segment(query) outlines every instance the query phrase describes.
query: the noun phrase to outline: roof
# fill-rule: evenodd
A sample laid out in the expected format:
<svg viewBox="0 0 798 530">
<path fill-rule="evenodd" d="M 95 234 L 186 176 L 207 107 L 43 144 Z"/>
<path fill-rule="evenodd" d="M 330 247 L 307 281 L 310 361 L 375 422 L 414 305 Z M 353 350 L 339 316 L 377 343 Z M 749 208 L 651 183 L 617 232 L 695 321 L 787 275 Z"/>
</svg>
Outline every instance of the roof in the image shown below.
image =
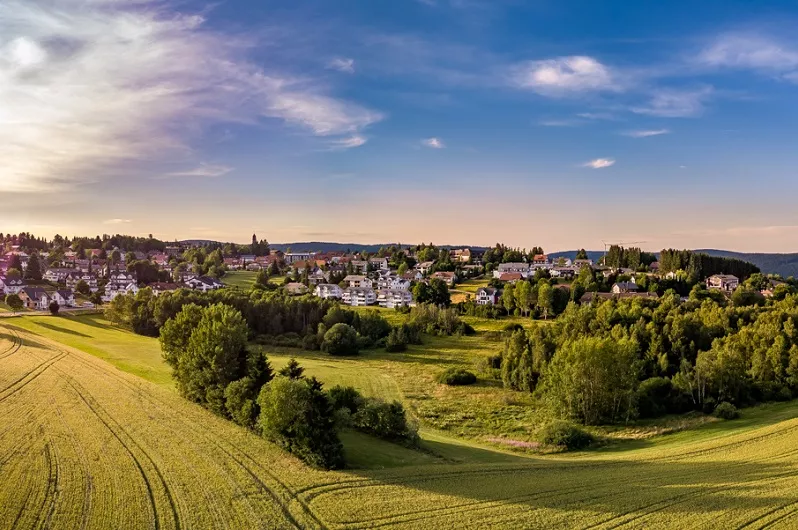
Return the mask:
<svg viewBox="0 0 798 530">
<path fill-rule="evenodd" d="M 740 281 L 738 280 L 740 279 L 733 275 L 720 274 L 716 274 L 709 277 L 710 279 L 713 278 L 721 280 L 730 281 Z"/>
<path fill-rule="evenodd" d="M 588 303 L 597 300 L 605 301 L 611 299 L 628 299 L 632 298 L 655 299 L 659 299 L 658 293 L 644 292 L 618 293 L 609 293 L 595 292 L 593 293 L 585 293 L 580 299 L 580 303 Z"/>
<path fill-rule="evenodd" d="M 617 287 L 621 289 L 636 291 L 640 288 L 639 287 L 636 283 L 632 282 L 618 282 L 613 285 L 613 287 Z"/>
<path fill-rule="evenodd" d="M 347 275 L 344 279 L 344 281 L 348 282 L 357 281 L 363 281 L 368 279 L 367 277 L 360 275 Z"/>
<path fill-rule="evenodd" d="M 521 273 L 515 272 L 512 272 L 508 273 L 504 273 L 500 275 L 498 279 L 501 281 L 512 281 L 521 280 L 523 277 Z"/>
<path fill-rule="evenodd" d="M 434 277 L 432 278 L 452 278 L 455 276 L 455 272 L 440 271 L 439 272 L 435 272 L 432 276 Z"/>
<path fill-rule="evenodd" d="M 476 290 L 477 293 L 483 292 L 489 295 L 494 295 L 499 291 L 495 288 L 489 287 L 481 287 Z"/>
</svg>

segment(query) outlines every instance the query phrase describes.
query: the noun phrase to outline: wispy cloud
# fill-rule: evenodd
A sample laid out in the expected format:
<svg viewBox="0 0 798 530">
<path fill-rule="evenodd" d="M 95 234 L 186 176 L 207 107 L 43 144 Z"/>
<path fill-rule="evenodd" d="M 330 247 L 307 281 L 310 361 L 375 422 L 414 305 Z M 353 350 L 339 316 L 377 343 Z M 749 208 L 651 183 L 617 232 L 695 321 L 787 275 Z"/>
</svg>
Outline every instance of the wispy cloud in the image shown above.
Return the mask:
<svg viewBox="0 0 798 530">
<path fill-rule="evenodd" d="M 359 147 L 367 143 L 367 138 L 357 135 L 353 135 L 353 136 L 346 138 L 334 140 L 330 142 L 331 149 L 337 150 L 344 149 L 348 149 L 352 148 Z"/>
<path fill-rule="evenodd" d="M 355 73 L 355 63 L 354 59 L 350 58 L 345 58 L 337 57 L 328 62 L 327 68 L 335 70 L 346 73 Z"/>
<path fill-rule="evenodd" d="M 642 138 L 661 135 L 669 134 L 671 130 L 665 129 L 658 129 L 654 130 L 642 130 L 628 131 L 621 134 L 635 138 Z"/>
<path fill-rule="evenodd" d="M 672 118 L 694 117 L 704 113 L 704 104 L 714 91 L 712 87 L 706 86 L 698 89 L 688 90 L 665 89 L 655 90 L 647 104 L 630 109 L 636 113 L 654 116 Z"/>
<path fill-rule="evenodd" d="M 436 149 L 441 149 L 446 147 L 444 143 L 441 139 L 434 137 L 430 137 L 432 138 L 423 139 L 421 143 L 425 146 Z"/>
<path fill-rule="evenodd" d="M 577 113 L 577 116 L 581 118 L 593 120 L 617 120 L 616 116 L 610 113 L 604 112 L 584 112 L 582 113 Z"/>
<path fill-rule="evenodd" d="M 570 56 L 551 59 L 525 62 L 512 68 L 511 81 L 519 88 L 529 89 L 544 95 L 555 96 L 574 94 L 591 91 L 617 91 L 621 88 L 611 69 L 592 57 L 584 56 Z"/>
<path fill-rule="evenodd" d="M 113 218 L 115 219 L 110 219 L 103 221 L 103 224 L 108 225 L 115 225 L 128 224 L 132 222 L 133 221 L 129 219 Z"/>
<path fill-rule="evenodd" d="M 231 172 L 234 168 L 228 166 L 203 163 L 194 168 L 182 171 L 166 173 L 163 177 L 198 177 L 213 178 L 223 176 Z"/>
<path fill-rule="evenodd" d="M 136 161 L 157 162 L 185 161 L 193 157 L 192 144 L 209 123 L 252 123 L 264 118 L 273 118 L 317 136 L 352 136 L 383 118 L 383 114 L 332 96 L 329 89 L 318 82 L 267 69 L 245 60 L 250 42 L 208 28 L 202 17 L 177 14 L 162 0 L 113 1 L 109 0 L 3 0 L 0 4 L 0 96 L 2 103 L 0 138 L 0 191 L 31 191 L 54 190 L 82 182 L 91 182 L 119 173 Z"/>
<path fill-rule="evenodd" d="M 615 160 L 610 158 L 598 158 L 583 164 L 583 167 L 586 167 L 594 169 L 600 169 L 610 167 L 615 164 Z"/>
<path fill-rule="evenodd" d="M 538 123 L 539 125 L 549 127 L 575 127 L 585 123 L 581 120 L 573 119 L 552 119 L 550 120 L 540 120 Z"/>
<path fill-rule="evenodd" d="M 716 39 L 698 55 L 697 59 L 699 63 L 710 66 L 760 70 L 775 72 L 790 72 L 798 69 L 798 49 L 787 44 L 778 42 L 772 38 L 754 34 L 723 34 Z"/>
</svg>

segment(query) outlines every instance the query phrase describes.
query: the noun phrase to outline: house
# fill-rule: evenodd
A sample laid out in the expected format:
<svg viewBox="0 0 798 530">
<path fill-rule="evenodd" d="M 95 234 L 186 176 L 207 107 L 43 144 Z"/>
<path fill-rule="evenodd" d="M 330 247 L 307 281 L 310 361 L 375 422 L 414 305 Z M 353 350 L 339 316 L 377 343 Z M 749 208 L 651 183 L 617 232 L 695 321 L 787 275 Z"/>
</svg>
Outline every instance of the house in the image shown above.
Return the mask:
<svg viewBox="0 0 798 530">
<path fill-rule="evenodd" d="M 549 265 L 549 260 L 547 255 L 543 254 L 538 254 L 533 257 L 533 262 L 532 260 L 533 265 Z"/>
<path fill-rule="evenodd" d="M 285 285 L 284 288 L 287 293 L 292 296 L 297 295 L 305 295 L 308 291 L 308 287 L 302 283 L 296 282 L 292 282 Z"/>
<path fill-rule="evenodd" d="M 43 275 L 43 279 L 55 283 L 65 283 L 67 276 L 76 271 L 75 269 L 67 268 L 49 268 Z"/>
<path fill-rule="evenodd" d="M 230 258 L 224 258 L 223 263 L 227 269 L 232 271 L 236 270 L 240 270 L 242 267 L 242 263 L 241 259 L 232 257 Z"/>
<path fill-rule="evenodd" d="M 67 288 L 76 292 L 78 284 L 82 281 L 88 285 L 90 292 L 97 292 L 99 289 L 97 277 L 91 273 L 85 272 L 74 271 L 65 278 L 64 282 Z"/>
<path fill-rule="evenodd" d="M 362 306 L 373 305 L 376 301 L 376 295 L 373 289 L 369 288 L 350 287 L 345 289 L 342 294 L 342 302 L 347 305 L 354 306 Z"/>
<path fill-rule="evenodd" d="M 433 261 L 427 261 L 421 262 L 416 264 L 415 269 L 420 272 L 424 277 L 429 273 L 435 262 Z"/>
<path fill-rule="evenodd" d="M 575 269 L 568 267 L 554 267 L 549 270 L 551 276 L 553 277 L 567 279 L 572 279 L 575 277 L 576 273 Z"/>
<path fill-rule="evenodd" d="M 513 283 L 517 281 L 522 280 L 523 278 L 522 274 L 517 272 L 511 272 L 507 273 L 499 274 L 498 278 L 500 281 L 505 282 Z"/>
<path fill-rule="evenodd" d="M 364 260 L 351 260 L 350 262 L 354 271 L 359 274 L 365 274 L 368 270 L 369 262 Z"/>
<path fill-rule="evenodd" d="M 477 305 L 495 305 L 499 303 L 500 298 L 500 294 L 498 289 L 489 287 L 481 287 L 476 290 L 476 296 L 475 300 Z"/>
<path fill-rule="evenodd" d="M 442 272 L 436 272 L 432 274 L 431 279 L 438 279 L 443 281 L 450 287 L 454 286 L 456 280 L 456 276 L 454 272 L 446 272 L 440 271 Z"/>
<path fill-rule="evenodd" d="M 368 261 L 369 265 L 371 265 L 372 269 L 377 270 L 389 270 L 389 264 L 388 259 L 383 257 L 384 258 L 370 258 Z"/>
<path fill-rule="evenodd" d="M 454 249 L 450 251 L 450 256 L 452 260 L 456 262 L 467 263 L 471 261 L 472 255 L 471 250 L 467 248 L 462 249 Z"/>
<path fill-rule="evenodd" d="M 58 290 L 53 293 L 52 298 L 61 308 L 67 307 L 76 307 L 76 302 L 75 297 L 73 291 L 69 290 Z"/>
<path fill-rule="evenodd" d="M 589 259 L 575 259 L 573 262 L 573 266 L 579 269 L 587 267 L 592 267 L 593 265 L 593 261 Z"/>
<path fill-rule="evenodd" d="M 365 276 L 359 275 L 347 275 L 343 281 L 348 284 L 349 287 L 358 288 L 367 288 L 371 289 L 373 286 L 372 280 L 371 280 Z"/>
<path fill-rule="evenodd" d="M 308 276 L 308 280 L 309 284 L 314 286 L 320 284 L 327 283 L 329 280 L 329 275 L 320 269 L 318 268 L 311 272 Z"/>
<path fill-rule="evenodd" d="M 160 295 L 168 292 L 172 292 L 180 289 L 182 287 L 176 283 L 171 283 L 157 282 L 147 285 L 152 291 L 155 296 L 159 296 Z"/>
<path fill-rule="evenodd" d="M 631 282 L 621 282 L 615 283 L 612 287 L 612 293 L 614 294 L 629 293 L 636 292 L 639 290 L 639 286 L 633 281 Z"/>
<path fill-rule="evenodd" d="M 377 285 L 378 289 L 385 289 L 408 290 L 410 289 L 411 282 L 403 278 L 400 278 L 396 276 L 387 276 L 381 277 L 377 280 Z"/>
<path fill-rule="evenodd" d="M 316 285 L 314 292 L 315 296 L 325 299 L 341 299 L 343 296 L 343 290 L 340 286 L 333 284 L 325 284 L 324 283 Z"/>
<path fill-rule="evenodd" d="M 423 273 L 417 270 L 414 271 L 409 271 L 402 275 L 402 279 L 412 282 L 415 281 L 421 281 L 424 277 Z"/>
<path fill-rule="evenodd" d="M 217 279 L 206 276 L 196 276 L 184 282 L 188 288 L 201 291 L 206 292 L 223 288 L 225 285 Z"/>
<path fill-rule="evenodd" d="M 131 282 L 127 284 L 117 282 L 107 284 L 105 288 L 105 293 L 101 300 L 107 302 L 112 302 L 117 296 L 130 294 L 135 295 L 140 291 L 136 282 Z"/>
<path fill-rule="evenodd" d="M 507 273 L 519 273 L 523 278 L 527 277 L 530 273 L 530 268 L 529 264 L 525 263 L 518 262 L 514 263 L 501 263 L 493 273 L 495 278 L 500 278 L 501 275 Z"/>
<path fill-rule="evenodd" d="M 155 254 L 151 257 L 151 261 L 155 264 L 161 267 L 168 265 L 171 258 L 168 254 L 164 253 Z"/>
<path fill-rule="evenodd" d="M 657 261 L 653 261 L 649 266 L 649 268 L 651 271 L 656 273 L 659 272 L 660 267 L 660 263 Z"/>
<path fill-rule="evenodd" d="M 25 308 L 33 310 L 43 310 L 47 309 L 51 300 L 49 296 L 43 288 L 39 287 L 24 287 L 18 294 L 23 303 Z"/>
<path fill-rule="evenodd" d="M 284 261 L 288 264 L 292 264 L 296 262 L 303 261 L 313 260 L 316 254 L 315 252 L 297 252 L 295 253 L 285 253 L 283 256 Z"/>
<path fill-rule="evenodd" d="M 407 290 L 391 289 L 383 289 L 378 291 L 377 296 L 377 302 L 380 307 L 391 308 L 401 307 L 411 305 L 413 301 L 413 298 L 411 292 Z"/>
<path fill-rule="evenodd" d="M 11 276 L 9 277 L 0 277 L 0 292 L 1 292 L 7 295 L 10 294 L 18 294 L 25 286 L 25 282 L 20 278 L 16 276 Z"/>
<path fill-rule="evenodd" d="M 721 274 L 717 274 L 706 278 L 706 285 L 707 289 L 717 289 L 729 293 L 735 290 L 739 287 L 740 281 L 736 276 Z"/>
<path fill-rule="evenodd" d="M 137 278 L 135 273 L 122 270 L 115 270 L 110 273 L 106 290 L 108 290 L 109 285 L 112 289 L 125 288 L 131 283 L 136 284 L 137 282 Z"/>
</svg>

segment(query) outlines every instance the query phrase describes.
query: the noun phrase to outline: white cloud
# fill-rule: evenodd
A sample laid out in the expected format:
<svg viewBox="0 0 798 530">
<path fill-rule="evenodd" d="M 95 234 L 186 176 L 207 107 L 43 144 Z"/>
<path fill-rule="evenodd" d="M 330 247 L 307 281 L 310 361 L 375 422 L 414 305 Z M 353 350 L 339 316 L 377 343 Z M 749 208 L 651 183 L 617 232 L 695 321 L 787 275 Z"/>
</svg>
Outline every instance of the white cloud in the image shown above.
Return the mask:
<svg viewBox="0 0 798 530">
<path fill-rule="evenodd" d="M 583 167 L 588 167 L 594 169 L 598 169 L 605 168 L 615 165 L 615 159 L 603 158 L 598 158 L 583 164 Z"/>
<path fill-rule="evenodd" d="M 791 70 L 798 68 L 798 50 L 792 49 L 769 38 L 753 35 L 744 35 L 728 34 L 719 37 L 699 54 L 698 61 L 704 64 L 712 66 L 752 69 L 760 69 L 780 71 Z"/>
<path fill-rule="evenodd" d="M 519 87 L 533 90 L 544 95 L 561 95 L 591 91 L 613 91 L 621 89 L 610 69 L 595 59 L 587 56 L 569 56 L 545 60 L 527 62 L 515 67 L 512 76 L 513 83 Z"/>
<path fill-rule="evenodd" d="M 577 116 L 585 119 L 598 120 L 616 120 L 615 116 L 609 113 L 597 112 L 599 113 L 591 112 L 584 112 L 582 113 L 577 113 Z"/>
<path fill-rule="evenodd" d="M 194 168 L 186 170 L 168 173 L 163 176 L 168 177 L 200 177 L 213 178 L 225 175 L 232 171 L 234 168 L 228 166 L 212 164 L 202 163 L 200 165 Z"/>
<path fill-rule="evenodd" d="M 642 138 L 661 135 L 668 134 L 671 132 L 667 129 L 657 129 L 655 130 L 642 130 L 630 131 L 622 134 L 635 138 Z"/>
<path fill-rule="evenodd" d="M 344 58 L 336 57 L 327 63 L 327 68 L 335 70 L 346 73 L 355 73 L 355 63 L 354 59 L 350 58 Z"/>
<path fill-rule="evenodd" d="M 445 145 L 441 139 L 434 137 L 429 138 L 423 139 L 422 143 L 424 146 L 436 149 L 440 149 L 445 148 Z"/>
<path fill-rule="evenodd" d="M 82 182 L 92 182 L 128 171 L 136 163 L 190 162 L 195 156 L 191 147 L 210 123 L 253 123 L 264 118 L 273 118 L 318 136 L 352 136 L 384 117 L 379 113 L 334 97 L 316 82 L 265 69 L 243 59 L 250 45 L 241 39 L 206 28 L 202 17 L 173 13 L 162 0 L 3 0 L 0 4 L 0 155 L 0 191 L 53 191 Z"/>
<path fill-rule="evenodd" d="M 113 218 L 115 219 L 110 219 L 103 221 L 103 224 L 109 225 L 113 225 L 128 224 L 132 222 L 130 219 Z"/>
<path fill-rule="evenodd" d="M 357 135 L 353 135 L 353 136 L 346 138 L 330 141 L 331 148 L 335 150 L 342 149 L 348 149 L 352 148 L 359 147 L 367 143 L 367 138 Z"/>
<path fill-rule="evenodd" d="M 704 87 L 696 90 L 682 90 L 666 89 L 656 90 L 647 104 L 643 106 L 634 107 L 630 110 L 636 113 L 654 116 L 671 118 L 694 117 L 704 113 L 704 103 L 714 92 L 713 87 Z"/>
<path fill-rule="evenodd" d="M 542 120 L 538 122 L 540 126 L 553 127 L 572 127 L 577 126 L 583 123 L 582 121 L 573 119 L 555 119 L 551 120 Z"/>
</svg>

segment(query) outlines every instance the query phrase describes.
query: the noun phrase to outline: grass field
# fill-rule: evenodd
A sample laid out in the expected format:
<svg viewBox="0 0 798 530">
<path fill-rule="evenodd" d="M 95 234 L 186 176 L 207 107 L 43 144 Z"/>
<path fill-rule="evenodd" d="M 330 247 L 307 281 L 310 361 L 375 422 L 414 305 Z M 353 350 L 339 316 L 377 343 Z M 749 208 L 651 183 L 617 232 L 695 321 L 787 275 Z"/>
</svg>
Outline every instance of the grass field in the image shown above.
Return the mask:
<svg viewBox="0 0 798 530">
<path fill-rule="evenodd" d="M 790 403 L 747 409 L 740 420 L 713 423 L 667 436 L 629 441 L 574 455 L 533 456 L 496 451 L 467 439 L 453 439 L 450 431 L 433 430 L 424 416 L 424 451 L 413 451 L 352 432 L 342 433 L 349 459 L 362 469 L 333 472 L 313 471 L 263 440 L 180 398 L 172 389 L 155 341 L 110 327 L 98 316 L 72 318 L 37 316 L 0 320 L 0 520 L 3 527 L 104 528 L 612 528 L 795 528 L 798 524 L 798 404 Z M 371 351 L 358 359 L 333 359 L 312 352 L 297 355 L 309 373 L 321 375 L 327 384 L 354 384 L 368 394 L 404 400 L 420 411 L 422 402 L 464 403 L 462 411 L 476 406 L 468 402 L 492 396 L 495 388 L 457 389 L 457 397 L 421 378 L 421 373 L 484 353 L 465 339 L 438 339 L 397 358 Z M 273 364 L 279 368 L 294 351 L 270 352 Z"/>
<path fill-rule="evenodd" d="M 229 271 L 220 279 L 223 283 L 229 286 L 236 287 L 246 290 L 250 289 L 254 285 L 256 277 L 258 273 L 251 271 Z M 270 282 L 278 286 L 282 285 L 285 277 L 283 276 L 275 276 L 270 278 Z"/>
</svg>

